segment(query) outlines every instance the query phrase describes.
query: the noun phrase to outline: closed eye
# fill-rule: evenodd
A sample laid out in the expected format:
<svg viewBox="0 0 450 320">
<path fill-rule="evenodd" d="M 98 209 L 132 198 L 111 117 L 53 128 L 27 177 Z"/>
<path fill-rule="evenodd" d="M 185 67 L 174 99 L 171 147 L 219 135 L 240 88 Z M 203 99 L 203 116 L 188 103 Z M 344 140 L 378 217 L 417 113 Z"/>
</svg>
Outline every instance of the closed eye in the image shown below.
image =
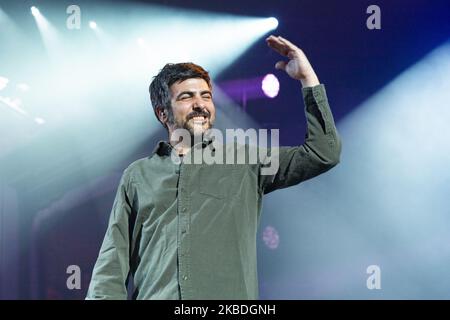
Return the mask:
<svg viewBox="0 0 450 320">
<path fill-rule="evenodd" d="M 181 93 L 177 98 L 177 100 L 185 100 L 189 99 L 194 95 L 188 92 L 183 92 L 185 93 Z"/>
</svg>

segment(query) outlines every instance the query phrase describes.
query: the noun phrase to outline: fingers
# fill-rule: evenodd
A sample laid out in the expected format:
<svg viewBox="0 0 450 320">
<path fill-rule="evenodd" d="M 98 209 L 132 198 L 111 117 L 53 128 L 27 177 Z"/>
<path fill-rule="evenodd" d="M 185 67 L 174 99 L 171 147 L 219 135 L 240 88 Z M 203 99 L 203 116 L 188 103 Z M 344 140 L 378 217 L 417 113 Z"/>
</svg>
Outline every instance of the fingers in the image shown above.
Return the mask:
<svg viewBox="0 0 450 320">
<path fill-rule="evenodd" d="M 280 41 L 280 42 L 284 44 L 291 50 L 299 50 L 299 48 L 295 45 L 286 39 L 280 36 L 278 37 Z"/>
<path fill-rule="evenodd" d="M 300 51 L 300 49 L 292 43 L 286 39 L 280 36 L 276 37 L 272 35 L 266 39 L 268 46 L 275 50 L 276 51 L 280 54 L 288 57 L 291 59 L 293 59 L 295 55 L 294 53 L 298 51 Z"/>
<path fill-rule="evenodd" d="M 268 46 L 276 51 L 280 54 L 286 57 L 289 51 L 288 47 L 277 37 L 276 37 L 272 35 L 266 39 Z"/>
<path fill-rule="evenodd" d="M 285 71 L 287 63 L 284 61 L 279 61 L 275 64 L 275 68 L 279 70 L 283 70 Z"/>
<path fill-rule="evenodd" d="M 294 58 L 301 59 L 306 59 L 306 57 L 303 51 L 298 47 L 286 39 L 282 37 L 279 37 L 281 42 L 285 44 L 289 49 L 288 53 L 287 55 L 289 59 L 296 59 Z"/>
</svg>

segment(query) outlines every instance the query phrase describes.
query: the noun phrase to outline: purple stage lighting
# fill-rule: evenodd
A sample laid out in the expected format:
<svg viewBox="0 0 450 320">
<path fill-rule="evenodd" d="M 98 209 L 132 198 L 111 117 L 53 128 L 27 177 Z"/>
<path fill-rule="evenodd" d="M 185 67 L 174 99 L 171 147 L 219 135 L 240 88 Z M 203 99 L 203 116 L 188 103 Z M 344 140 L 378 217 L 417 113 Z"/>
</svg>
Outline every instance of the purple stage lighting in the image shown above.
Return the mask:
<svg viewBox="0 0 450 320">
<path fill-rule="evenodd" d="M 267 74 L 263 79 L 261 85 L 261 87 L 265 95 L 270 98 L 274 98 L 278 95 L 280 87 L 280 84 L 276 76 L 272 74 Z"/>
<path fill-rule="evenodd" d="M 277 231 L 274 227 L 270 226 L 268 226 L 264 229 L 263 234 L 263 240 L 266 246 L 270 249 L 275 249 L 278 247 L 279 243 L 279 235 Z"/>
</svg>

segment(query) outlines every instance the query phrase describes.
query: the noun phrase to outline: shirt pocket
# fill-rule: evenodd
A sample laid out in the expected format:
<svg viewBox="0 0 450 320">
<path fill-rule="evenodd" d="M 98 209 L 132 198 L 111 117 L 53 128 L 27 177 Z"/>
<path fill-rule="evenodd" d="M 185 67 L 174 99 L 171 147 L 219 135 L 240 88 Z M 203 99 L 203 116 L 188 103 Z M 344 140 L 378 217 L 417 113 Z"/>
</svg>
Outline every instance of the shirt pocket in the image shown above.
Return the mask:
<svg viewBox="0 0 450 320">
<path fill-rule="evenodd" d="M 237 195 L 238 193 L 239 182 L 238 171 L 235 165 L 219 164 L 214 164 L 203 166 L 199 169 L 199 193 L 221 199 L 231 198 Z"/>
</svg>

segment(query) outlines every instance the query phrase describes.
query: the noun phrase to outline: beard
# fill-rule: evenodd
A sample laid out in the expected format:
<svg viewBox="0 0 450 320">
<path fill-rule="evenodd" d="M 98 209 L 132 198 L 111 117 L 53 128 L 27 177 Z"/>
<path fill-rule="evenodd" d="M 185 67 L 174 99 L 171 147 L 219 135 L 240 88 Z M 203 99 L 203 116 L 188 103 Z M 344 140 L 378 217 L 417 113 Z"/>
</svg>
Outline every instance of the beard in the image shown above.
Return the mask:
<svg viewBox="0 0 450 320">
<path fill-rule="evenodd" d="M 204 133 L 208 130 L 212 128 L 213 124 L 210 119 L 210 114 L 206 112 L 194 112 L 190 114 L 184 119 L 174 119 L 174 122 L 177 128 L 181 128 L 189 131 L 191 137 L 196 138 L 202 138 Z"/>
<path fill-rule="evenodd" d="M 192 120 L 188 120 L 184 122 L 183 127 L 184 129 L 188 130 L 192 137 L 202 137 L 206 130 L 212 128 L 212 125 L 209 118 L 206 118 L 203 123 L 199 123 Z"/>
</svg>

